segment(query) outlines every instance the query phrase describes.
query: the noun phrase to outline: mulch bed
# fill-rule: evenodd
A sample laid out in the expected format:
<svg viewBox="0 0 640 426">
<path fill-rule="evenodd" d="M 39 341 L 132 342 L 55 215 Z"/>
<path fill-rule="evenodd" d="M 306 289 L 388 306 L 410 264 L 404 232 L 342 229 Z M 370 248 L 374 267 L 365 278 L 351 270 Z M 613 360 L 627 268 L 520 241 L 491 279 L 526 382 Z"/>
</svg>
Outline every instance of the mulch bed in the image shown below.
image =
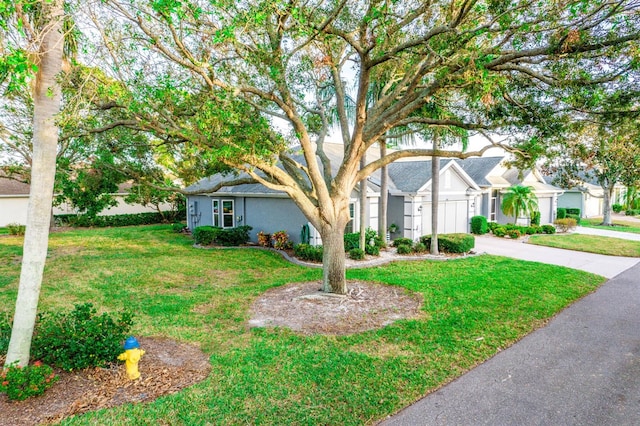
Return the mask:
<svg viewBox="0 0 640 426">
<path fill-rule="evenodd" d="M 205 379 L 210 371 L 209 357 L 195 346 L 163 338 L 139 337 L 139 343 L 145 354 L 139 364 L 141 377 L 134 381 L 127 379 L 123 364 L 115 364 L 109 368 L 94 368 L 73 372 L 55 371 L 61 379 L 41 396 L 22 401 L 9 401 L 6 394 L 0 394 L 0 426 L 15 426 L 57 422 L 65 417 L 90 411 L 125 404 L 151 401 L 163 395 L 171 394 Z"/>
</svg>

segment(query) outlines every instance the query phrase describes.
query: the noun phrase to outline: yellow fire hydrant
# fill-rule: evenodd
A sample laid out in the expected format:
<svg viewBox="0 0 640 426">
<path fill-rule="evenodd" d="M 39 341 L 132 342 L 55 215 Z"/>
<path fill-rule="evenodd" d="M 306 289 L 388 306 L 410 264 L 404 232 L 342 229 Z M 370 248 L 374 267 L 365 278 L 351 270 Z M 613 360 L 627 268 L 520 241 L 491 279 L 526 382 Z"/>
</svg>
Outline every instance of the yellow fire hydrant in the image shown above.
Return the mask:
<svg viewBox="0 0 640 426">
<path fill-rule="evenodd" d="M 125 366 L 127 375 L 130 380 L 135 380 L 140 377 L 140 373 L 138 369 L 138 364 L 145 351 L 140 349 L 140 346 L 136 338 L 132 336 L 127 338 L 125 342 L 123 347 L 126 351 L 118 356 L 119 360 L 125 361 Z"/>
</svg>

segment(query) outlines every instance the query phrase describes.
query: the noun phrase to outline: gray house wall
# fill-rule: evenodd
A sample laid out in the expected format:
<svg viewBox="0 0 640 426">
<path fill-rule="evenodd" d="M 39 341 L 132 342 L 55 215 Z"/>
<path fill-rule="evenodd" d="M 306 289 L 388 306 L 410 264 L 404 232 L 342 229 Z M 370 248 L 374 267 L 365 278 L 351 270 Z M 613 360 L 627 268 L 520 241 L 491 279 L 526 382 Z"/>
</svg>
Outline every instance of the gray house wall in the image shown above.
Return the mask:
<svg viewBox="0 0 640 426">
<path fill-rule="evenodd" d="M 271 234 L 283 230 L 288 233 L 290 240 L 297 244 L 301 242 L 300 235 L 302 226 L 309 222 L 292 200 L 283 198 L 248 198 L 244 198 L 245 214 L 245 224 L 253 227 L 250 236 L 252 241 L 257 242 L 257 234 L 261 231 Z"/>
<path fill-rule="evenodd" d="M 211 198 L 207 196 L 204 195 L 200 196 L 189 196 L 187 200 L 187 224 L 190 229 L 193 229 L 198 226 L 208 225 L 212 225 L 212 211 Z"/>
<path fill-rule="evenodd" d="M 391 240 L 401 237 L 403 232 L 404 220 L 404 196 L 389 196 L 387 206 L 388 217 L 387 222 L 387 226 L 394 224 L 398 226 L 396 233 L 390 235 Z"/>
</svg>

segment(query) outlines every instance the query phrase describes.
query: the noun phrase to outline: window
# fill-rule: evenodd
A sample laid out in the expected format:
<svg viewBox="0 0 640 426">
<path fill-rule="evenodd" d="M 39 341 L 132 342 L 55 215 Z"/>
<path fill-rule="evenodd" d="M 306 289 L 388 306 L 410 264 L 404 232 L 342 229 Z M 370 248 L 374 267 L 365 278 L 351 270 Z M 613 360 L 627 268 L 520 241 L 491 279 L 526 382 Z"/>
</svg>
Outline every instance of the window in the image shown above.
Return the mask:
<svg viewBox="0 0 640 426">
<path fill-rule="evenodd" d="M 354 227 L 355 207 L 355 203 L 350 203 L 349 206 L 349 215 L 350 219 L 345 228 L 345 233 L 353 233 L 354 231 Z"/>
<path fill-rule="evenodd" d="M 213 222 L 213 226 L 218 227 L 220 227 L 220 217 L 219 200 L 213 200 L 212 203 L 213 203 L 212 212 Z"/>
<path fill-rule="evenodd" d="M 491 191 L 490 210 L 490 221 L 494 222 L 496 221 L 497 205 L 498 190 L 493 190 Z"/>
<path fill-rule="evenodd" d="M 234 200 L 222 200 L 222 222 L 223 228 L 229 228 L 234 227 Z"/>
</svg>

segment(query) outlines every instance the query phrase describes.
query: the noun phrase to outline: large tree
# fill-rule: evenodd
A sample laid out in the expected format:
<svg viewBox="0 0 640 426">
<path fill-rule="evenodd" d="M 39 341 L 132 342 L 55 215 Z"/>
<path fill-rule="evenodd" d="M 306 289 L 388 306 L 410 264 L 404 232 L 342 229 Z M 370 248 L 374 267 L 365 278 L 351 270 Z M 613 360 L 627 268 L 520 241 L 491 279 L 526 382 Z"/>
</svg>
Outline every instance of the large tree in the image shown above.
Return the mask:
<svg viewBox="0 0 640 426">
<path fill-rule="evenodd" d="M 634 113 L 624 117 L 616 117 L 615 120 L 591 122 L 586 123 L 579 121 L 571 123 L 571 132 L 559 151 L 551 158 L 552 164 L 551 168 L 555 173 L 557 183 L 567 188 L 576 187 L 588 191 L 584 182 L 594 179 L 602 189 L 602 195 L 590 193 L 589 195 L 603 199 L 603 225 L 612 226 L 612 200 L 615 186 L 620 183 L 632 185 L 640 172 L 640 133 Z"/>
<path fill-rule="evenodd" d="M 27 89 L 24 85 L 31 77 L 28 71 L 35 71 L 33 78 L 33 151 L 31 163 L 31 186 L 24 243 L 21 273 L 11 336 L 5 365 L 17 364 L 23 366 L 28 363 L 32 335 L 36 317 L 39 295 L 47 252 L 50 216 L 52 203 L 58 133 L 55 117 L 60 108 L 61 92 L 56 79 L 62 70 L 63 44 L 63 0 L 50 0 L 37 2 L 0 2 L 5 37 L 0 38 L 0 42 L 4 42 L 3 51 L 7 55 L 0 57 L 1 76 L 8 80 L 7 89 Z"/>
<path fill-rule="evenodd" d="M 287 194 L 323 237 L 325 289 L 338 293 L 346 293 L 343 233 L 349 218 L 348 206 L 353 188 L 376 170 L 403 157 L 432 155 L 434 150 L 415 148 L 395 150 L 359 166 L 366 152 L 395 130 L 450 126 L 470 131 L 516 132 L 526 138 L 518 148 L 536 154 L 536 139 L 549 128 L 539 131 L 537 116 L 568 106 L 572 101 L 570 94 L 584 86 L 597 86 L 637 72 L 638 1 L 563 0 L 532 2 L 527 0 L 371 1 L 358 0 L 308 1 L 285 0 L 196 2 L 161 2 L 106 0 L 90 13 L 104 40 L 104 59 L 111 61 L 113 75 L 125 90 L 103 91 L 96 101 L 106 113 L 104 120 L 154 133 L 165 147 L 191 151 L 207 162 L 208 171 L 242 170 L 248 178 L 229 175 L 229 185 L 253 181 Z M 337 111 L 338 123 L 335 137 L 344 145 L 344 158 L 338 165 L 330 162 L 323 148 L 331 129 L 330 111 Z M 355 120 L 348 120 L 347 85 L 355 84 Z M 490 143 L 484 149 L 470 152 L 439 151 L 438 156 L 462 158 L 481 155 Z M 373 104 L 367 104 L 371 82 L 382 82 L 381 92 Z M 437 116 L 430 114 L 430 104 L 447 113 Z"/>
</svg>

